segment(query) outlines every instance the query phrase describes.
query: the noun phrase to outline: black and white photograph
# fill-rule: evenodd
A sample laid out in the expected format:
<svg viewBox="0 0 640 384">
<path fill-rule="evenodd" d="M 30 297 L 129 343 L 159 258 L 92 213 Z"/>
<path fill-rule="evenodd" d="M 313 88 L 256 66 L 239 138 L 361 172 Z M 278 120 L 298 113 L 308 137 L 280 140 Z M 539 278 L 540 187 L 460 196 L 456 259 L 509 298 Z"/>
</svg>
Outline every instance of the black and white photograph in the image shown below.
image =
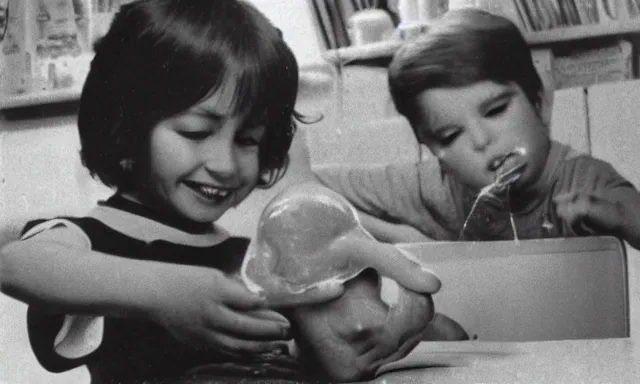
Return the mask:
<svg viewBox="0 0 640 384">
<path fill-rule="evenodd" d="M 640 0 L 0 0 L 0 384 L 408 384 L 634 384 L 640 382 L 640 25 Z"/>
</svg>

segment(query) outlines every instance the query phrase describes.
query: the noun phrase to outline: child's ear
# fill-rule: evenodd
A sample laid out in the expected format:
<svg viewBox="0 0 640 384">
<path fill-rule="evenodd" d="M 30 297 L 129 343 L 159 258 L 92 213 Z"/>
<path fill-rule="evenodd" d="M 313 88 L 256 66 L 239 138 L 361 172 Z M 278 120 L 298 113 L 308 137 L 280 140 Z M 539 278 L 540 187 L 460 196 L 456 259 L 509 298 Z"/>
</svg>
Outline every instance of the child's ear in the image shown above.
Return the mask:
<svg viewBox="0 0 640 384">
<path fill-rule="evenodd" d="M 539 94 L 539 103 L 537 107 L 539 115 L 549 134 L 550 129 L 552 114 L 554 93 L 553 89 L 543 89 Z"/>
</svg>

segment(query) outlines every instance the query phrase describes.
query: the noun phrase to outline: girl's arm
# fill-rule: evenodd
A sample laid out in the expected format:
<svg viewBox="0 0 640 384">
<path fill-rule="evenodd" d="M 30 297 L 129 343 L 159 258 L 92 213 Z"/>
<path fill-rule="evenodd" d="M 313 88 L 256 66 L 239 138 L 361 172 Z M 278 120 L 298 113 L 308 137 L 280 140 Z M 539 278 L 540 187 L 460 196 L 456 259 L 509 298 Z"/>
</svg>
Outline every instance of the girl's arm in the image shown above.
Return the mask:
<svg viewBox="0 0 640 384">
<path fill-rule="evenodd" d="M 11 243 L 0 251 L 1 271 L 0 285 L 3 292 L 28 304 L 59 313 L 80 314 L 111 315 L 129 317 L 146 317 L 159 303 L 161 288 L 159 284 L 163 281 L 164 267 L 158 263 L 119 258 L 82 248 L 40 239 L 36 236 L 28 239 Z M 50 231 L 60 231 L 65 229 L 54 229 Z"/>
<path fill-rule="evenodd" d="M 48 239 L 41 239 L 37 235 L 28 239 L 8 244 L 0 251 L 0 287 L 2 291 L 39 309 L 54 313 L 116 316 L 149 319 L 161 324 L 177 338 L 191 344 L 204 345 L 233 353 L 240 351 L 262 352 L 274 349 L 273 340 L 288 339 L 289 323 L 279 316 L 270 316 L 271 311 L 264 311 L 265 300 L 249 292 L 242 284 L 214 269 L 121 258 L 58 242 Z M 54 228 L 51 233 L 66 228 Z"/>
</svg>

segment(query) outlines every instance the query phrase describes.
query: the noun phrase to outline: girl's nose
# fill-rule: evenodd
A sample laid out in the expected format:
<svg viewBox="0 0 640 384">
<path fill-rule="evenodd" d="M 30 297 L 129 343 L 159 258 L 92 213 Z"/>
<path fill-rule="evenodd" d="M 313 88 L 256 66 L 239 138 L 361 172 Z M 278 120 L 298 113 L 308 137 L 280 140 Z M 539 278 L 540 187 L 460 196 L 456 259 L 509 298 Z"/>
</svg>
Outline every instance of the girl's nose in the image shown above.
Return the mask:
<svg viewBox="0 0 640 384">
<path fill-rule="evenodd" d="M 237 160 L 235 154 L 233 141 L 220 138 L 208 144 L 206 149 L 204 152 L 204 166 L 207 171 L 222 176 L 234 176 L 237 171 Z"/>
<path fill-rule="evenodd" d="M 481 122 L 477 121 L 471 124 L 467 127 L 473 147 L 477 150 L 483 150 L 486 146 L 490 144 L 492 135 L 490 128 Z"/>
</svg>

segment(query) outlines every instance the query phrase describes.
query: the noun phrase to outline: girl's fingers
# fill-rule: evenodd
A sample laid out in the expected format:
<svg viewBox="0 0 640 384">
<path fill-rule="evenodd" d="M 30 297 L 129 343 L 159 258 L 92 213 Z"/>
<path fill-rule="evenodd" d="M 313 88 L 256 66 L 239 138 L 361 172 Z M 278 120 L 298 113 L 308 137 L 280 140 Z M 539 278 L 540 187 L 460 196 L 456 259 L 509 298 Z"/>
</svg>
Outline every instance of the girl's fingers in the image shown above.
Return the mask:
<svg viewBox="0 0 640 384">
<path fill-rule="evenodd" d="M 215 311 L 215 316 L 210 316 L 205 323 L 205 326 L 212 330 L 231 335 L 242 336 L 243 338 L 259 340 L 286 340 L 290 339 L 290 325 L 286 319 L 275 319 L 274 315 L 267 319 L 264 314 L 257 315 L 251 312 L 238 312 L 224 306 L 220 306 L 212 310 Z"/>
<path fill-rule="evenodd" d="M 260 319 L 269 320 L 285 324 L 289 324 L 288 320 L 285 316 L 280 313 L 270 309 L 259 309 L 255 310 L 245 311 L 246 315 Z"/>
<path fill-rule="evenodd" d="M 265 297 L 248 290 L 245 285 L 235 278 L 229 278 L 225 276 L 226 281 L 221 285 L 222 291 L 220 294 L 222 302 L 230 307 L 241 310 L 249 310 L 265 308 L 267 304 Z"/>
<path fill-rule="evenodd" d="M 212 331 L 203 333 L 202 340 L 207 347 L 214 348 L 231 356 L 235 357 L 239 357 L 245 354 L 254 354 L 271 352 L 274 353 L 279 353 L 284 347 L 282 342 L 251 340 L 236 337 L 223 333 L 215 331 Z"/>
<path fill-rule="evenodd" d="M 391 244 L 384 244 L 370 239 L 356 238 L 350 237 L 337 240 L 332 246 L 336 252 L 342 253 L 351 260 L 360 265 L 373 268 L 380 274 L 390 278 L 407 288 L 413 291 L 423 293 L 435 293 L 441 288 L 441 283 L 438 277 L 424 265 L 407 252 Z"/>
</svg>

